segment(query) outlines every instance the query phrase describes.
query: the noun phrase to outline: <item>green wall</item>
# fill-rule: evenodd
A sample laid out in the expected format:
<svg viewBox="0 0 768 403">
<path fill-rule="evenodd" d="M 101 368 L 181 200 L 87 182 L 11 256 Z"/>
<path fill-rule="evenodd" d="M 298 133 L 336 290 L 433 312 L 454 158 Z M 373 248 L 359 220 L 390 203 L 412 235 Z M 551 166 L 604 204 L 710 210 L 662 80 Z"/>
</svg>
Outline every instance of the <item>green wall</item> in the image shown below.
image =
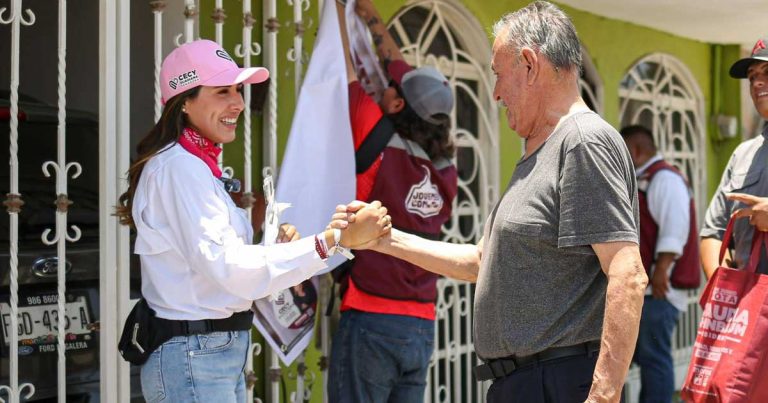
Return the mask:
<svg viewBox="0 0 768 403">
<path fill-rule="evenodd" d="M 740 117 L 739 82 L 728 77 L 727 69 L 739 56 L 739 48 L 735 45 L 726 46 L 714 45 L 683 38 L 633 24 L 605 18 L 564 6 L 563 8 L 572 18 L 584 45 L 590 55 L 604 86 L 604 117 L 613 125 L 618 125 L 618 88 L 621 78 L 638 60 L 652 53 L 660 52 L 674 56 L 688 68 L 697 84 L 705 101 L 704 116 L 707 132 L 705 140 L 708 190 L 711 195 L 717 185 L 722 171 L 733 149 L 741 139 L 720 140 L 710 120 L 716 112 Z M 282 25 L 278 35 L 278 70 L 271 75 L 278 81 L 278 155 L 282 155 L 289 132 L 295 100 L 294 67 L 285 55 L 292 46 L 295 29 L 292 23 L 293 15 L 292 7 L 285 2 L 278 1 L 278 19 Z M 505 188 L 521 152 L 521 140 L 507 125 L 504 110 L 499 110 L 500 188 Z M 463 0 L 463 4 L 489 33 L 489 48 L 492 42 L 489 27 L 504 14 L 526 5 L 528 1 L 475 1 Z M 234 45 L 240 42 L 241 1 L 225 0 L 224 7 L 228 16 L 224 36 L 225 48 L 233 53 Z M 253 138 L 254 189 L 259 189 L 262 146 L 262 118 L 254 115 Z M 304 51 L 310 54 L 318 25 L 318 0 L 313 0 L 305 14 Z M 213 10 L 213 1 L 203 1 L 201 5 L 201 37 L 214 38 L 214 29 L 210 16 Z M 239 140 L 225 149 L 226 164 L 234 167 L 237 172 L 242 172 L 242 142 Z M 253 32 L 253 41 L 261 43 L 263 24 L 261 2 L 253 2 L 253 14 L 256 20 Z M 393 15 L 404 5 L 404 1 L 380 1 L 376 3 L 385 20 Z M 312 347 L 307 357 L 308 370 L 318 373 L 318 361 L 321 355 Z M 261 372 L 256 388 L 257 395 L 264 396 L 266 377 Z M 320 378 L 312 389 L 312 401 L 321 401 Z M 285 378 L 287 391 L 292 390 L 295 381 Z M 262 65 L 261 55 L 252 59 L 253 65 Z"/>
<path fill-rule="evenodd" d="M 635 62 L 652 53 L 666 53 L 680 60 L 690 71 L 698 85 L 705 103 L 704 116 L 707 132 L 706 150 L 707 180 L 709 193 L 713 192 L 731 152 L 741 139 L 721 140 L 711 122 L 712 116 L 718 113 L 740 116 L 739 90 L 738 81 L 728 77 L 727 69 L 739 56 L 739 46 L 713 45 L 680 37 L 629 23 L 606 18 L 564 6 L 564 10 L 571 16 L 585 47 L 588 51 L 604 85 L 604 116 L 612 125 L 618 125 L 618 86 L 622 77 Z M 295 100 L 294 67 L 285 55 L 293 45 L 294 25 L 292 7 L 283 2 L 278 2 L 278 19 L 282 25 L 278 35 L 278 72 L 271 72 L 278 85 L 278 157 L 282 156 L 289 132 Z M 507 125 L 503 110 L 499 110 L 500 142 L 500 186 L 505 188 L 521 151 L 521 140 Z M 489 33 L 489 47 L 492 42 L 489 27 L 504 14 L 526 5 L 527 1 L 512 0 L 493 2 L 480 2 L 463 0 L 463 4 Z M 304 19 L 305 32 L 303 48 L 310 55 L 318 24 L 318 1 L 312 1 Z M 254 116 L 253 134 L 254 180 L 259 181 L 262 161 L 261 117 Z M 209 17 L 213 10 L 213 2 L 201 2 L 201 37 L 213 37 L 213 23 Z M 241 36 L 239 23 L 225 24 L 224 42 L 227 50 L 232 51 Z M 234 151 L 226 155 L 227 163 L 242 172 L 241 135 L 237 142 L 226 148 Z M 378 8 L 385 19 L 391 17 L 404 5 L 404 1 L 379 1 Z M 240 1 L 224 0 L 229 23 L 242 20 Z M 261 42 L 263 22 L 261 4 L 254 4 L 253 14 L 257 21 L 253 31 L 254 42 Z M 262 64 L 261 56 L 253 57 L 253 64 Z M 717 95 L 719 102 L 713 101 L 713 95 Z"/>
<path fill-rule="evenodd" d="M 615 126 L 619 124 L 619 110 L 618 87 L 623 76 L 638 60 L 650 54 L 660 52 L 674 56 L 687 66 L 698 85 L 705 103 L 704 118 L 707 126 L 706 147 L 707 180 L 709 194 L 713 193 L 719 181 L 721 173 L 732 151 L 740 140 L 736 139 L 721 142 L 709 123 L 712 115 L 718 112 L 740 117 L 739 89 L 738 82 L 727 75 L 727 70 L 733 62 L 739 58 L 739 49 L 737 45 L 717 46 L 684 38 L 630 23 L 613 20 L 566 6 L 561 7 L 572 18 L 583 44 L 589 53 L 604 85 L 604 118 Z M 483 2 L 463 0 L 463 4 L 489 32 L 489 47 L 492 42 L 490 27 L 506 13 L 515 11 L 530 2 L 513 0 L 490 2 Z M 502 188 L 506 186 L 520 153 L 520 142 L 515 134 L 507 127 L 503 109 L 499 113 L 500 125 L 500 180 Z M 402 6 L 403 2 L 393 1 L 378 5 L 385 19 L 392 15 Z M 712 94 L 715 86 L 720 86 L 720 110 L 712 111 Z M 713 74 L 718 65 L 721 72 L 720 79 L 715 84 Z M 722 48 L 718 58 L 713 57 L 716 47 Z"/>
</svg>

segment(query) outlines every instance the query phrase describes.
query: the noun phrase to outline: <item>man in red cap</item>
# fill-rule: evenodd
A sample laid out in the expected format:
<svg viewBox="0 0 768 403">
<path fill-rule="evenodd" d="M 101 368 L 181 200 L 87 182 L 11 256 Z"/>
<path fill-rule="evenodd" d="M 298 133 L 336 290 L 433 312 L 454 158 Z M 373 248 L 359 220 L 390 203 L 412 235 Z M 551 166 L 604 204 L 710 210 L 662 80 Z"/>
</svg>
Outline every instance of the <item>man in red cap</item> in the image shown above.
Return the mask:
<svg viewBox="0 0 768 403">
<path fill-rule="evenodd" d="M 733 237 L 735 242 L 735 256 L 728 256 L 731 265 L 735 267 L 744 267 L 749 257 L 754 228 L 750 224 L 756 225 L 758 229 L 765 230 L 759 224 L 768 212 L 765 208 L 766 200 L 755 196 L 768 196 L 768 174 L 763 173 L 768 156 L 768 147 L 765 142 L 768 137 L 768 127 L 764 127 L 761 135 L 740 144 L 733 153 L 707 211 L 704 224 L 700 232 L 702 264 L 708 279 L 719 265 L 718 258 L 719 251 L 727 224 L 732 214 L 740 210 L 739 216 L 749 216 L 751 220 L 737 220 L 734 225 Z M 735 78 L 749 80 L 749 91 L 755 107 L 761 117 L 768 120 L 768 37 L 757 40 L 750 57 L 744 58 L 734 63 L 730 70 L 730 75 Z M 768 261 L 761 261 L 758 266 L 758 272 L 768 273 Z"/>
</svg>

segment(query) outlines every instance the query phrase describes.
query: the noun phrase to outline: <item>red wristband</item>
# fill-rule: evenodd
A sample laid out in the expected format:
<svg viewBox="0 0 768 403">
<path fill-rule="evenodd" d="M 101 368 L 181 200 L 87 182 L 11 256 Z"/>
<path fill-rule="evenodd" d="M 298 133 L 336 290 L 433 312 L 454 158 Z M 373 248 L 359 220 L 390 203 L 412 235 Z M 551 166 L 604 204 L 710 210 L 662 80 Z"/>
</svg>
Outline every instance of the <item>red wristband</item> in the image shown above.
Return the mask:
<svg viewBox="0 0 768 403">
<path fill-rule="evenodd" d="M 320 258 L 324 260 L 328 258 L 328 253 L 327 246 L 325 246 L 325 242 L 321 241 L 319 235 L 315 235 L 315 249 L 318 254 Z"/>
</svg>

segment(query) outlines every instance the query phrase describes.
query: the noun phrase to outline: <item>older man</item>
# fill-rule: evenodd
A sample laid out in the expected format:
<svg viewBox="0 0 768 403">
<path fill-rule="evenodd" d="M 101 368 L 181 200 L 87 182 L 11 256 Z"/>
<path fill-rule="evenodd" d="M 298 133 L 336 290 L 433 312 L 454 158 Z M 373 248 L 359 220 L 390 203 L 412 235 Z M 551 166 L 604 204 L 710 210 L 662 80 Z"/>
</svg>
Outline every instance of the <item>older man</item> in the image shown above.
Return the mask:
<svg viewBox="0 0 768 403">
<path fill-rule="evenodd" d="M 547 2 L 536 2 L 504 17 L 495 25 L 492 67 L 497 77 L 494 95 L 506 107 L 509 126 L 525 139 L 525 155 L 520 159 L 507 189 L 485 225 L 485 235 L 477 245 L 457 245 L 428 240 L 398 231 L 370 246 L 379 252 L 388 253 L 442 275 L 477 282 L 474 327 L 476 352 L 486 362 L 475 370 L 479 380 L 493 380 L 487 401 L 551 402 L 618 401 L 635 345 L 647 276 L 641 263 L 638 245 L 638 206 L 636 182 L 631 158 L 619 133 L 589 109 L 580 96 L 578 81 L 581 64 L 581 47 L 572 22 L 559 8 Z"/>
<path fill-rule="evenodd" d="M 760 230 L 766 230 L 767 200 L 754 197 L 768 195 L 768 173 L 764 173 L 768 154 L 768 146 L 766 142 L 768 131 L 768 125 L 760 136 L 742 143 L 734 151 L 722 176 L 720 184 L 709 205 L 701 232 L 701 258 L 705 273 L 710 278 L 719 264 L 718 259 L 719 251 L 727 224 L 732 214 L 740 210 L 739 216 L 751 216 L 750 221 Z M 730 72 L 731 78 L 748 79 L 751 98 L 757 111 L 763 119 L 768 120 L 768 37 L 759 39 L 753 48 L 751 56 L 737 61 L 732 65 Z M 747 220 L 737 220 L 734 225 L 735 254 L 730 264 L 735 267 L 744 267 L 749 257 L 754 229 Z M 758 270 L 763 273 L 768 273 L 768 260 L 759 262 Z M 739 193 L 740 195 L 728 197 L 728 193 Z"/>
</svg>

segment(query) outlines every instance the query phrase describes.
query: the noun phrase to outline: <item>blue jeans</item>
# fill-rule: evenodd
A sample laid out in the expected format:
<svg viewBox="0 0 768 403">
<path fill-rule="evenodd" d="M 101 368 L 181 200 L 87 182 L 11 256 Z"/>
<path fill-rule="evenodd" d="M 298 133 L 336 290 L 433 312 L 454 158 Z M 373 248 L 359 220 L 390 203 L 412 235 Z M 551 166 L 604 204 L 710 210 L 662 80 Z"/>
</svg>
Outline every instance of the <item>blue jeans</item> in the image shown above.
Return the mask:
<svg viewBox="0 0 768 403">
<path fill-rule="evenodd" d="M 430 359 L 434 348 L 434 321 L 405 316 L 369 313 L 353 310 L 342 312 L 341 321 L 333 339 L 329 370 L 328 389 L 329 401 L 333 403 L 359 402 L 378 403 L 390 402 L 405 403 L 423 402 Z"/>
<path fill-rule="evenodd" d="M 666 300 L 659 300 L 647 295 L 644 301 L 640 323 L 638 339 L 633 360 L 640 366 L 641 382 L 640 403 L 649 402 L 658 403 L 671 402 L 674 391 L 674 374 L 673 361 L 671 353 L 671 340 L 673 331 L 678 321 L 679 311 L 670 303 Z"/>
<path fill-rule="evenodd" d="M 248 331 L 217 332 L 188 336 L 177 336 L 166 342 L 153 352 L 148 360 L 141 368 L 141 384 L 144 397 L 148 403 L 163 402 L 226 402 L 241 403 L 246 401 L 245 391 L 244 368 L 250 339 Z"/>
</svg>

